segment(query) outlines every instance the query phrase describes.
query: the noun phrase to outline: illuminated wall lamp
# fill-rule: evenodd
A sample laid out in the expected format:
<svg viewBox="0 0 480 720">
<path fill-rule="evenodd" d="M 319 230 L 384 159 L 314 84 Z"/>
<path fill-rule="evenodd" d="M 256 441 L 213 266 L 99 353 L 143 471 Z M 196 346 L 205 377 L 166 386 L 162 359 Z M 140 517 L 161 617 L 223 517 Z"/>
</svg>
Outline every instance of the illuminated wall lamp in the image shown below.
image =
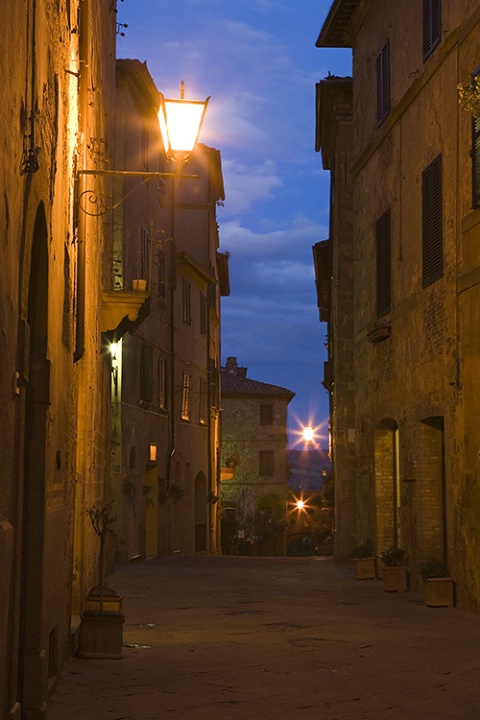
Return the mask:
<svg viewBox="0 0 480 720">
<path fill-rule="evenodd" d="M 76 181 L 82 176 L 91 175 L 105 177 L 113 176 L 136 177 L 143 179 L 136 187 L 112 206 L 106 208 L 97 192 L 93 190 L 85 190 L 77 195 L 77 205 L 85 214 L 96 217 L 100 216 L 119 207 L 130 194 L 144 183 L 152 179 L 170 177 L 198 178 L 198 175 L 185 175 L 183 171 L 185 167 L 192 159 L 194 149 L 199 137 L 210 96 L 204 101 L 192 101 L 184 99 L 184 85 L 183 80 L 180 87 L 180 99 L 166 99 L 160 92 L 158 115 L 160 131 L 168 163 L 173 161 L 177 164 L 174 172 L 157 172 L 93 169 L 81 169 L 76 171 Z M 81 204 L 84 196 L 90 204 L 88 208 Z"/>
</svg>

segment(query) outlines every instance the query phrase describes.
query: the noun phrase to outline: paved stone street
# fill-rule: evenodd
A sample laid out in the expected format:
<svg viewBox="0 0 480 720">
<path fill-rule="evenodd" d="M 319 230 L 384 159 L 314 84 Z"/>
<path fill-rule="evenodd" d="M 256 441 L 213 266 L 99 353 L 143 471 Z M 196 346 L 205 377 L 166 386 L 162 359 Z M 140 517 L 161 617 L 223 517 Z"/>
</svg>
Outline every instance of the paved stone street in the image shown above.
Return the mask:
<svg viewBox="0 0 480 720">
<path fill-rule="evenodd" d="M 329 558 L 262 558 L 203 556 L 177 556 L 119 568 L 107 583 L 125 596 L 124 650 L 122 660 L 69 659 L 49 707 L 49 720 L 148 720 L 152 719 L 199 720 L 412 720 L 477 720 L 480 716 L 480 616 L 460 609 L 431 609 L 423 606 L 423 597 L 415 593 L 385 594 L 381 581 L 356 581 L 352 568 L 338 570 Z"/>
</svg>

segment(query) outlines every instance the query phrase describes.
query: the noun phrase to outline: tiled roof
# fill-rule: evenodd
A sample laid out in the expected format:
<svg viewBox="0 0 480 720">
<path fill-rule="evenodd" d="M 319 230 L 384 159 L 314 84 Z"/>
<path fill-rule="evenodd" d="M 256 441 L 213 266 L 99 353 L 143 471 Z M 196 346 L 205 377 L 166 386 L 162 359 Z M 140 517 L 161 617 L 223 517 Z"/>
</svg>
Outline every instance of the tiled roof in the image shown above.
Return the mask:
<svg viewBox="0 0 480 720">
<path fill-rule="evenodd" d="M 295 393 L 287 389 L 280 386 L 265 383 L 247 378 L 240 377 L 234 373 L 230 373 L 223 369 L 221 370 L 221 387 L 223 395 L 257 395 L 283 397 L 289 401 L 294 397 Z"/>
</svg>

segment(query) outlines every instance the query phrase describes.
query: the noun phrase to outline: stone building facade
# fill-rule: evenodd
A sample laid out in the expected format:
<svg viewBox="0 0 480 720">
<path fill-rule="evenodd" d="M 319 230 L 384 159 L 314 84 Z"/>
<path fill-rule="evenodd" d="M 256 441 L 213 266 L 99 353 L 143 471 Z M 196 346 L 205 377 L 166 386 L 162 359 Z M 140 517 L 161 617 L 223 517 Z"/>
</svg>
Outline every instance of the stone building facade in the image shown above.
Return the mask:
<svg viewBox="0 0 480 720">
<path fill-rule="evenodd" d="M 117 9 L 115 0 L 29 0 L 4 4 L 1 24 L 3 92 L 0 120 L 3 165 L 0 216 L 0 399 L 2 408 L 0 466 L 0 719 L 39 720 L 46 717 L 48 700 L 56 686 L 67 652 L 75 651 L 86 594 L 98 581 L 100 545 L 87 511 L 113 499 L 121 509 L 117 539 L 122 556 L 156 554 L 159 544 L 159 492 L 150 504 L 148 495 L 157 480 L 192 473 L 188 503 L 188 531 L 181 532 L 182 548 L 192 552 L 200 541 L 211 551 L 218 545 L 218 520 L 209 499 L 219 492 L 219 418 L 220 294 L 228 291 L 228 257 L 219 253 L 215 205 L 224 196 L 219 152 L 203 146 L 190 171 L 202 178 L 192 191 L 187 180 L 176 191 L 176 204 L 166 182 L 146 184 L 135 202 L 112 212 L 111 197 L 123 197 L 122 178 L 111 174 L 115 168 L 143 171 L 166 170 L 158 140 L 158 93 L 145 67 L 135 61 L 116 76 Z M 178 442 L 172 453 L 170 416 L 157 402 L 158 414 L 150 413 L 152 400 L 139 401 L 139 385 L 149 379 L 156 399 L 160 396 L 160 358 L 169 366 L 168 397 L 182 397 L 183 369 L 188 361 L 194 368 L 190 390 L 197 421 L 177 432 Z M 121 453 L 118 392 L 121 388 L 123 343 L 132 377 L 126 385 L 135 389 L 136 419 L 125 411 L 126 449 Z M 188 277 L 197 294 L 190 305 L 198 329 L 201 306 L 208 333 L 188 336 L 181 325 L 183 276 Z M 142 519 L 128 513 L 124 469 L 137 470 Z M 137 124 L 129 136 L 114 132 L 116 90 Z M 140 370 L 143 346 L 148 346 L 156 364 L 148 379 Z M 205 415 L 199 420 L 200 387 L 206 388 Z M 135 161 L 127 144 L 137 142 L 142 151 Z M 171 346 L 173 335 L 181 331 L 185 339 Z M 139 335 L 134 334 L 150 312 L 152 316 Z M 207 308 L 200 303 L 200 292 L 207 296 Z M 170 323 L 175 303 L 175 327 Z M 124 256 L 124 242 L 132 252 Z"/>
<path fill-rule="evenodd" d="M 332 470 L 335 481 L 335 535 L 334 554 L 337 561 L 346 561 L 356 543 L 355 426 L 354 366 L 353 362 L 354 346 L 353 324 L 354 320 L 353 228 L 351 167 L 352 163 L 352 78 L 338 78 L 331 76 L 316 85 L 317 110 L 316 149 L 321 150 L 323 167 L 331 173 L 332 195 L 336 198 L 330 209 L 330 238 L 314 244 L 313 253 L 320 320 L 327 323 L 327 354 L 323 383 L 329 394 Z"/>
<path fill-rule="evenodd" d="M 350 135 L 334 148 L 329 137 L 341 133 L 341 124 L 325 97 L 327 78 L 323 83 L 317 115 L 318 145 L 333 155 L 328 162 L 332 170 L 346 149 L 348 175 L 331 175 L 337 193 L 332 193 L 332 214 L 338 218 L 342 193 L 351 191 L 351 253 L 333 270 L 330 303 L 336 303 L 336 280 L 345 273 L 353 278 L 353 322 L 343 350 L 338 345 L 332 369 L 333 387 L 349 382 L 354 392 L 346 414 L 354 413 L 355 423 L 347 421 L 351 446 L 336 445 L 337 462 L 350 463 L 352 449 L 355 455 L 354 482 L 349 484 L 346 523 L 338 519 L 342 560 L 350 543 L 370 542 L 378 553 L 393 543 L 407 548 L 414 587 L 417 583 L 416 565 L 432 555 L 445 560 L 457 584 L 457 599 L 462 605 L 480 606 L 480 574 L 474 556 L 480 530 L 476 511 L 480 498 L 476 480 L 479 468 L 478 395 L 478 240 L 479 236 L 477 123 L 458 101 L 458 83 L 469 83 L 479 65 L 480 9 L 474 0 L 390 3 L 335 0 L 317 40 L 317 47 L 341 47 L 353 49 L 352 121 Z M 347 247 L 349 238 L 334 221 L 331 230 L 330 246 Z M 333 335 L 342 333 L 338 314 L 330 314 Z M 327 121 L 334 126 L 329 135 L 322 128 Z M 355 516 L 354 535 L 346 529 Z M 337 493 L 345 493 L 337 477 Z"/>
<path fill-rule="evenodd" d="M 115 4 L 110 0 L 54 3 L 46 0 L 28 0 L 18 3 L 3 3 L 0 35 L 2 46 L 2 101 L 0 119 L 2 143 L 0 275 L 0 400 L 2 408 L 0 462 L 0 718 L 44 719 L 49 695 L 55 687 L 70 640 L 71 616 L 80 614 L 82 597 L 94 581 L 98 548 L 84 509 L 103 494 L 108 454 L 108 364 L 100 351 L 99 307 L 105 278 L 104 251 L 109 236 L 100 222 L 89 222 L 77 213 L 77 192 L 82 181 L 77 171 L 111 159 L 107 143 L 113 89 L 116 28 Z"/>
<path fill-rule="evenodd" d="M 115 198 L 128 197 L 115 212 L 113 273 L 115 290 L 113 294 L 144 302 L 112 356 L 112 455 L 111 486 L 120 517 L 115 529 L 117 558 L 122 561 L 174 552 L 217 551 L 219 542 L 217 508 L 210 500 L 218 495 L 220 322 L 220 296 L 228 294 L 228 257 L 219 252 L 219 237 L 216 215 L 216 202 L 225 200 L 219 151 L 198 144 L 192 162 L 185 168 L 182 179 L 170 176 L 139 185 L 139 178 L 118 178 Z M 172 173 L 176 169 L 158 162 L 163 155 L 156 109 L 159 94 L 145 64 L 135 60 L 117 61 L 115 141 L 117 167 L 133 170 L 140 157 L 144 170 Z"/>
<path fill-rule="evenodd" d="M 247 369 L 239 367 L 235 357 L 229 357 L 221 372 L 222 424 L 222 464 L 225 479 L 221 486 L 222 524 L 222 545 L 224 549 L 235 539 L 254 544 L 262 541 L 264 554 L 286 555 L 285 531 L 288 469 L 287 460 L 287 407 L 295 394 L 288 389 L 247 378 Z"/>
</svg>

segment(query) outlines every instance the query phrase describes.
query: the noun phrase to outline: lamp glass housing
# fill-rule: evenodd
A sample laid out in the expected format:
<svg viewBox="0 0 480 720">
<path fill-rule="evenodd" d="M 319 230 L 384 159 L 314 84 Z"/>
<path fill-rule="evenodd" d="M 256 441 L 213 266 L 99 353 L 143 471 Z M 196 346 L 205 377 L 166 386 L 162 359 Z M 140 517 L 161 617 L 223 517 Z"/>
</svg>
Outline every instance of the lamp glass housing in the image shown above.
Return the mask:
<svg viewBox="0 0 480 720">
<path fill-rule="evenodd" d="M 167 157 L 192 153 L 198 138 L 203 122 L 209 98 L 204 101 L 192 101 L 181 99 L 165 99 L 162 94 L 158 114 L 161 133 Z"/>
</svg>

